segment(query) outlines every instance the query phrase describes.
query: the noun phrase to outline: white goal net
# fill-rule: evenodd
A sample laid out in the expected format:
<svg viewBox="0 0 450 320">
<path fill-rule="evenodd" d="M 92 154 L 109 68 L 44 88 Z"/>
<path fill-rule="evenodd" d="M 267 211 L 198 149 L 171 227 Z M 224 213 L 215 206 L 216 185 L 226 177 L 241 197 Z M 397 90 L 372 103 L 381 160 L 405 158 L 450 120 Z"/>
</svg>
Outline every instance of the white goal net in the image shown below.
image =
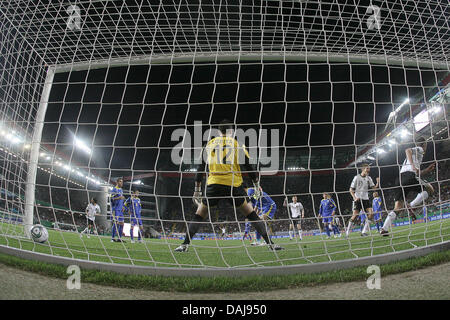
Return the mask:
<svg viewBox="0 0 450 320">
<path fill-rule="evenodd" d="M 0 245 L 84 260 L 159 267 L 232 268 L 297 265 L 373 256 L 450 241 L 449 159 L 450 59 L 449 3 L 445 1 L 346 1 L 287 0 L 107 1 L 0 1 Z M 192 197 L 199 168 L 198 156 L 213 132 L 225 118 L 233 125 L 239 144 L 245 145 L 265 196 L 253 202 L 257 214 L 270 216 L 265 229 L 271 241 L 285 250 L 271 250 L 252 225 L 247 225 L 237 196 L 207 208 L 209 214 L 201 223 L 194 219 L 197 206 Z M 364 169 L 369 164 L 371 179 L 380 186 L 362 194 L 352 182 Z M 30 240 L 29 228 L 38 223 L 49 229 L 49 240 L 41 243 Z M 187 252 L 177 252 L 192 224 L 198 224 Z M 217 199 L 205 196 L 206 177 L 210 173 L 207 165 L 201 183 L 205 204 Z M 244 185 L 253 187 L 250 171 L 242 169 Z M 408 170 L 414 177 L 406 181 L 407 159 L 415 162 Z M 351 185 L 358 193 L 354 196 L 368 201 L 353 201 Z M 98 211 L 87 206 L 91 201 L 99 205 Z M 92 211 L 95 223 L 89 226 Z"/>
</svg>

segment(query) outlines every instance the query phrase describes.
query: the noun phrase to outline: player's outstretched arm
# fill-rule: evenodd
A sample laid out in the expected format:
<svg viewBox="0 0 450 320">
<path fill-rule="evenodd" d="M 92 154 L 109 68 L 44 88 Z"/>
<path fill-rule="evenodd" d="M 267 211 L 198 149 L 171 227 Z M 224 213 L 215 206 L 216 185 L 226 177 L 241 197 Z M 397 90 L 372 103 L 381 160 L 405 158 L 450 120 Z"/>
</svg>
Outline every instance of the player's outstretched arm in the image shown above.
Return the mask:
<svg viewBox="0 0 450 320">
<path fill-rule="evenodd" d="M 199 164 L 198 164 L 195 177 L 195 181 L 193 199 L 194 203 L 198 205 L 200 205 L 202 201 L 202 182 L 205 171 L 206 165 L 204 161 L 203 155 L 205 151 L 206 146 L 204 145 L 198 159 L 197 159 Z"/>
<path fill-rule="evenodd" d="M 412 150 L 413 149 L 409 148 L 405 150 L 406 157 L 409 163 L 416 174 L 419 175 L 420 173 L 420 168 L 416 168 L 413 161 L 412 154 Z"/>
<path fill-rule="evenodd" d="M 354 190 L 356 189 L 350 188 L 349 191 L 354 201 L 358 201 L 359 200 L 356 196 L 356 195 Z"/>
<path fill-rule="evenodd" d="M 257 171 L 257 168 L 250 162 L 250 158 L 248 153 L 244 145 L 242 145 L 242 146 L 239 150 L 239 154 L 238 158 L 239 160 L 243 159 L 244 160 L 241 166 L 243 170 L 243 171 L 248 172 L 247 173 L 252 181 L 254 187 L 255 197 L 258 198 L 262 195 L 262 191 L 260 186 L 259 175 Z"/>
<path fill-rule="evenodd" d="M 432 164 L 431 164 L 425 169 L 421 171 L 421 175 L 423 175 L 427 174 L 435 169 L 435 165 L 436 165 L 434 161 Z"/>
<path fill-rule="evenodd" d="M 374 190 L 379 188 L 380 182 L 380 178 L 378 177 L 376 178 L 376 182 L 375 186 L 374 186 L 370 189 Z"/>
</svg>

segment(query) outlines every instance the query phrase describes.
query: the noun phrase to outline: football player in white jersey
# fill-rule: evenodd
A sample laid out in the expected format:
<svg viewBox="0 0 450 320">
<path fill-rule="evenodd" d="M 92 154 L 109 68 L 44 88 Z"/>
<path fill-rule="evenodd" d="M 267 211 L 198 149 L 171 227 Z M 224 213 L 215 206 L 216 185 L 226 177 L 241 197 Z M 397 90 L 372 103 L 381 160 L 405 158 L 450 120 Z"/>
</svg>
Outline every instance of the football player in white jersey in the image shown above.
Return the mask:
<svg viewBox="0 0 450 320">
<path fill-rule="evenodd" d="M 80 236 L 81 238 L 83 233 L 87 233 L 87 237 L 90 238 L 89 234 L 91 233 L 94 234 L 95 230 L 95 216 L 99 214 L 101 210 L 95 198 L 92 198 L 85 211 L 86 212 L 87 222 L 87 227 L 81 232 Z"/>
<path fill-rule="evenodd" d="M 292 198 L 292 202 L 291 203 L 287 203 L 287 199 L 286 198 L 282 206 L 288 207 L 288 212 L 290 211 L 291 224 L 289 226 L 289 232 L 290 240 L 291 240 L 296 237 L 295 234 L 295 228 L 297 228 L 300 240 L 302 240 L 302 234 L 301 221 L 304 217 L 304 208 L 300 201 L 299 203 L 297 200 L 297 196 L 293 196 Z"/>
<path fill-rule="evenodd" d="M 373 182 L 372 178 L 369 176 L 370 172 L 370 167 L 368 164 L 364 164 L 361 169 L 361 173 L 355 176 L 352 182 L 349 190 L 351 195 L 353 199 L 353 204 L 352 206 L 353 214 L 348 224 L 346 232 L 346 236 L 348 237 L 354 221 L 361 211 L 367 212 L 367 216 L 361 235 L 366 236 L 368 235 L 368 231 L 370 227 L 370 221 L 373 217 L 372 204 L 369 198 L 369 189 L 378 189 L 379 185 L 379 179 L 377 176 L 376 181 L 377 181 L 376 186 Z"/>
<path fill-rule="evenodd" d="M 400 179 L 397 178 L 396 185 L 400 186 L 395 190 L 394 199 L 395 201 L 394 210 L 389 213 L 380 232 L 380 235 L 387 236 L 392 223 L 396 218 L 398 213 L 403 209 L 408 193 L 413 192 L 417 193 L 416 197 L 410 204 L 406 206 L 413 221 L 416 218 L 410 207 L 413 207 L 423 204 L 424 202 L 434 191 L 433 187 L 427 182 L 420 177 L 430 172 L 436 167 L 434 162 L 425 169 L 423 170 L 420 169 L 424 154 L 426 153 L 427 145 L 425 138 L 421 137 L 417 140 L 417 146 L 413 148 L 409 148 L 405 150 L 406 157 L 400 171 Z"/>
</svg>

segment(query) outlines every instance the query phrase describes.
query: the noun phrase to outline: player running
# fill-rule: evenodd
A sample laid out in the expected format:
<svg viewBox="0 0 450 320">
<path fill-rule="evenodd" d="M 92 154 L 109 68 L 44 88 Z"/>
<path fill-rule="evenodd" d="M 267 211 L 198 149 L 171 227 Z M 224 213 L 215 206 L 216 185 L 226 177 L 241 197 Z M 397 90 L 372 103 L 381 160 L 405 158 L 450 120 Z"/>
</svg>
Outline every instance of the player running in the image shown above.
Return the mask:
<svg viewBox="0 0 450 320">
<path fill-rule="evenodd" d="M 405 150 L 406 158 L 403 163 L 400 172 L 400 179 L 397 178 L 396 184 L 400 186 L 395 191 L 394 197 L 395 203 L 394 210 L 389 213 L 380 232 L 381 235 L 386 236 L 389 234 L 389 230 L 398 213 L 404 209 L 404 205 L 405 199 L 411 191 L 417 193 L 416 198 L 407 207 L 409 214 L 413 220 L 417 219 L 412 211 L 412 208 L 424 203 L 424 202 L 434 191 L 433 187 L 427 182 L 421 178 L 424 174 L 425 175 L 433 170 L 435 166 L 434 162 L 425 169 L 424 170 L 420 170 L 424 155 L 427 149 L 427 141 L 421 136 L 417 141 L 417 146 L 413 148 L 409 148 Z"/>
<path fill-rule="evenodd" d="M 292 202 L 291 203 L 287 203 L 287 199 L 286 198 L 282 206 L 288 207 L 288 214 L 290 210 L 290 215 L 292 223 L 290 224 L 289 228 L 289 232 L 290 240 L 291 240 L 296 237 L 295 234 L 295 230 L 297 227 L 300 240 L 302 240 L 302 234 L 301 221 L 304 217 L 304 208 L 300 201 L 299 203 L 297 200 L 297 196 L 293 196 L 292 198 Z"/>
<path fill-rule="evenodd" d="M 231 201 L 234 205 L 253 225 L 263 238 L 268 246 L 269 250 L 280 250 L 284 248 L 274 244 L 267 234 L 264 222 L 260 220 L 250 203 L 246 201 L 246 193 L 242 186 L 243 181 L 241 172 L 241 168 L 248 172 L 257 193 L 260 193 L 259 179 L 255 173 L 244 145 L 240 146 L 237 140 L 233 137 L 234 133 L 234 126 L 229 121 L 223 120 L 219 127 L 220 136 L 212 139 L 208 142 L 204 150 L 207 156 L 207 164 L 203 161 L 197 169 L 194 198 L 202 198 L 202 178 L 205 171 L 205 165 L 209 166 L 206 171 L 208 173 L 206 191 L 206 199 L 202 199 L 193 218 L 193 222 L 189 223 L 184 242 L 174 250 L 177 252 L 187 252 L 191 239 L 199 229 L 200 225 L 208 215 L 208 211 L 210 207 L 215 207 L 221 199 Z"/>
<path fill-rule="evenodd" d="M 111 209 L 113 225 L 112 228 L 112 237 L 111 242 L 126 242 L 122 238 L 124 222 L 123 210 L 123 206 L 125 198 L 123 194 L 123 189 L 122 191 L 123 183 L 123 178 L 118 178 L 116 182 L 116 186 L 112 189 L 110 198 L 111 200 Z M 115 239 L 116 232 L 118 236 L 118 239 Z"/>
<path fill-rule="evenodd" d="M 337 207 L 334 201 L 331 197 L 331 195 L 327 193 L 323 193 L 323 198 L 321 201 L 319 209 L 319 217 L 323 219 L 322 220 L 327 235 L 327 239 L 330 239 L 331 236 L 330 231 L 333 230 L 335 237 L 340 233 L 339 231 L 333 223 L 333 217 L 335 216 L 335 212 Z"/>
<path fill-rule="evenodd" d="M 130 222 L 131 226 L 130 229 L 130 233 L 131 243 L 135 243 L 134 240 L 134 226 L 138 226 L 139 230 L 138 231 L 138 242 L 143 242 L 142 238 L 143 230 L 143 225 L 141 217 L 141 202 L 139 196 L 139 190 L 133 190 L 131 196 L 125 201 L 124 206 L 125 211 L 130 215 Z"/>
<path fill-rule="evenodd" d="M 275 214 L 277 209 L 276 204 L 270 197 L 268 194 L 261 189 L 261 193 L 256 193 L 254 188 L 249 187 L 245 187 L 244 189 L 249 197 L 253 208 L 256 212 L 261 220 L 263 220 L 265 223 L 270 220 L 273 220 Z M 250 245 L 263 245 L 260 232 L 256 231 L 256 240 Z M 266 230 L 270 229 L 270 224 L 268 229 L 266 223 Z"/>
<path fill-rule="evenodd" d="M 363 164 L 360 174 L 356 175 L 352 181 L 349 191 L 353 199 L 353 204 L 352 206 L 353 214 L 348 224 L 346 232 L 346 237 L 348 237 L 354 221 L 361 211 L 367 212 L 367 219 L 365 219 L 365 223 L 362 231 L 361 236 L 367 236 L 370 225 L 370 221 L 373 217 L 372 205 L 369 199 L 369 189 L 378 189 L 379 185 L 379 177 L 376 178 L 377 184 L 375 185 L 371 177 L 369 176 L 370 172 L 370 166 L 367 164 Z"/>
<path fill-rule="evenodd" d="M 80 237 L 82 237 L 82 233 L 83 234 L 87 232 L 87 238 L 90 238 L 90 233 L 94 234 L 95 232 L 96 234 L 95 219 L 95 215 L 100 214 L 101 210 L 98 204 L 96 198 L 92 198 L 90 202 L 86 208 L 85 211 L 87 219 L 87 227 L 81 232 Z"/>
<path fill-rule="evenodd" d="M 379 196 L 378 192 L 374 192 L 373 195 L 372 206 L 374 214 L 374 221 L 375 221 L 378 232 L 380 232 L 380 228 L 382 227 L 382 201 L 380 197 Z"/>
</svg>

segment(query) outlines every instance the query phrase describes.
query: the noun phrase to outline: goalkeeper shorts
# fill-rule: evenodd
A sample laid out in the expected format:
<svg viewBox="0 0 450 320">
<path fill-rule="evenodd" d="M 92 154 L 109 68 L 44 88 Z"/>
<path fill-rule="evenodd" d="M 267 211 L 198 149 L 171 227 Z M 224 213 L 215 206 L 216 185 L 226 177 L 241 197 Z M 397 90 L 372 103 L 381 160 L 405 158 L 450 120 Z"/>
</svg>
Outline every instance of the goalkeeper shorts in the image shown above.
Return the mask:
<svg viewBox="0 0 450 320">
<path fill-rule="evenodd" d="M 232 203 L 234 202 L 235 207 L 240 207 L 245 201 L 247 195 L 242 185 L 238 187 L 234 187 L 225 185 L 215 184 L 211 184 L 206 186 L 206 198 L 202 199 L 203 204 L 211 206 L 216 206 L 220 200 L 224 200 L 228 201 Z"/>
</svg>

